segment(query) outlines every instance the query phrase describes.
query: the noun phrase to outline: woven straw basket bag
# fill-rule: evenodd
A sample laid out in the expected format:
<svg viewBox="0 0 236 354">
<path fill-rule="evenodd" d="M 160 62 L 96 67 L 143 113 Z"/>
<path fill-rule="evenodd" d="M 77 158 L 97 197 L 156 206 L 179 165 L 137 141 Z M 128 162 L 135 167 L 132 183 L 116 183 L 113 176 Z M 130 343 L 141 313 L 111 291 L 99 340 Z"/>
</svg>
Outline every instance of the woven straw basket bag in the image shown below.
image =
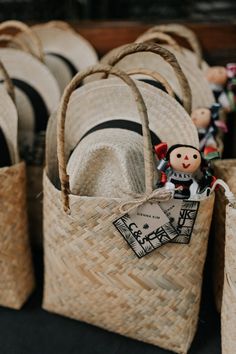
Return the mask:
<svg viewBox="0 0 236 354">
<path fill-rule="evenodd" d="M 121 78 L 130 88 L 136 103 L 143 130 L 143 148 L 145 180 L 145 192 L 140 193 L 141 204 L 153 191 L 155 170 L 146 107 L 139 90 L 132 79 L 118 69 L 107 66 L 96 66 L 76 75 L 64 92 L 57 114 L 58 123 L 57 136 L 57 152 L 61 190 L 55 186 L 55 179 L 56 156 L 49 158 L 51 151 L 50 142 L 47 138 L 47 160 L 44 178 L 44 206 L 45 284 L 43 305 L 44 309 L 100 326 L 106 329 L 180 353 L 186 353 L 191 343 L 196 330 L 201 292 L 202 274 L 207 246 L 209 228 L 214 199 L 214 195 L 201 201 L 190 244 L 184 246 L 168 244 L 145 257 L 138 259 L 111 223 L 121 214 L 120 208 L 128 198 L 97 197 L 71 194 L 69 177 L 67 173 L 68 151 L 68 144 L 65 133 L 66 119 L 70 120 L 67 108 L 75 102 L 76 92 L 92 90 L 93 86 L 89 84 L 73 92 L 85 77 L 94 73 L 112 74 Z M 108 95 L 100 99 L 100 103 L 105 102 L 108 106 L 113 104 Z M 86 108 L 95 114 L 90 97 Z M 186 130 L 190 132 L 191 122 L 186 119 Z M 163 107 L 169 116 L 168 112 L 171 107 Z M 192 138 L 192 143 L 197 145 L 197 141 Z M 78 125 L 81 117 L 77 115 Z M 162 92 L 162 97 L 169 96 Z M 101 85 L 109 79 L 101 81 Z M 95 102 L 99 99 L 94 95 Z M 105 112 L 104 105 L 100 108 Z M 175 100 L 169 99 L 174 104 Z M 72 106 L 69 113 L 73 112 Z"/>
<path fill-rule="evenodd" d="M 11 39 L 14 45 L 23 50 L 31 54 L 37 58 L 42 62 L 44 61 L 43 48 L 40 40 L 36 33 L 27 25 L 21 21 L 11 20 L 1 22 L 0 27 L 0 31 L 5 39 L 7 41 Z M 9 30 L 15 33 L 15 35 L 9 34 Z M 25 34 L 22 36 L 21 38 L 21 34 Z"/>
<path fill-rule="evenodd" d="M 194 33 L 183 26 L 177 25 L 166 26 L 160 26 L 160 30 L 164 32 L 158 32 L 158 26 L 152 28 L 136 39 L 136 43 L 155 42 L 162 42 L 167 43 L 163 46 L 173 53 L 183 69 L 189 81 L 192 90 L 193 102 L 193 108 L 200 108 L 211 107 L 215 100 L 212 92 L 204 74 L 201 71 L 201 67 L 207 68 L 202 59 L 202 55 L 201 48 Z M 163 30 L 169 31 L 174 34 L 180 35 L 186 39 L 194 51 L 194 53 L 189 51 L 189 50 L 179 46 L 175 39 L 168 34 Z M 219 130 L 216 137 L 218 151 L 222 154 L 224 149 L 223 140 L 224 133 L 220 130 Z M 204 93 L 205 101 L 199 94 L 199 89 L 193 81 L 192 77 L 192 73 L 198 77 L 198 81 L 202 88 L 200 91 Z M 223 110 L 221 109 L 220 114 L 220 118 L 224 123 L 226 120 L 226 116 Z M 199 67 L 195 67 L 197 63 Z"/>
<path fill-rule="evenodd" d="M 77 194 L 78 189 L 83 195 L 94 195 L 110 197 L 123 197 L 129 192 L 141 192 L 144 187 L 143 165 L 142 154 L 142 141 L 141 136 L 142 128 L 138 118 L 127 88 L 120 80 L 108 77 L 110 79 L 93 81 L 74 93 L 72 103 L 68 109 L 69 122 L 66 127 L 66 150 L 69 157 L 67 169 L 70 176 L 70 186 L 72 194 Z M 159 46 L 155 46 L 156 52 L 161 53 L 172 67 L 183 91 L 184 103 L 184 108 L 174 99 L 161 90 L 145 82 L 136 81 L 141 91 L 148 109 L 151 134 L 153 146 L 163 141 L 168 141 L 170 145 L 177 144 L 180 140 L 187 144 L 199 145 L 196 130 L 186 111 L 191 109 L 191 93 L 187 82 L 176 60 L 172 54 Z M 142 69 L 134 69 L 127 74 L 143 74 L 161 82 L 168 92 L 173 96 L 173 91 L 167 82 L 159 73 Z M 48 133 L 48 139 L 50 143 L 50 156 L 55 156 L 55 122 L 51 118 Z M 93 102 L 92 110 L 88 109 L 88 102 Z M 176 120 L 178 120 L 178 129 L 176 129 Z M 77 115 L 81 117 L 78 122 Z M 104 99 L 109 96 L 109 100 Z M 119 179 L 121 174 L 123 178 Z"/>
<path fill-rule="evenodd" d="M 236 203 L 233 204 L 228 204 L 226 208 L 225 243 L 225 260 L 224 277 L 223 296 L 221 314 L 221 324 L 222 346 L 222 354 L 234 354 L 236 351 Z"/>
<path fill-rule="evenodd" d="M 52 74 L 43 62 L 44 56 L 42 47 L 39 37 L 26 25 L 17 21 L 7 21 L 0 24 L 0 32 L 3 32 L 2 41 L 8 42 L 11 47 L 4 48 L 0 48 L 0 57 L 10 76 L 13 82 L 16 99 L 15 101 L 19 119 L 19 142 L 21 155 L 27 162 L 27 202 L 28 208 L 30 233 L 33 245 L 41 246 L 42 242 L 42 181 L 44 158 L 45 133 L 48 117 L 56 108 L 58 104 L 60 96 L 60 91 L 56 80 Z M 20 33 L 13 37 L 4 33 L 10 29 Z M 33 155 L 25 148 L 28 144 L 33 152 Z M 20 36 L 21 32 L 25 36 Z M 29 39 L 26 42 L 25 38 Z"/>
<path fill-rule="evenodd" d="M 7 164 L 0 167 L 0 200 L 1 204 L 0 215 L 0 305 L 18 309 L 22 306 L 34 288 L 34 275 L 28 236 L 27 214 L 26 199 L 26 177 L 25 164 L 19 161 L 17 143 L 17 114 L 13 101 L 2 86 L 0 89 L 0 127 L 6 142 L 7 150 L 9 150 L 9 160 Z M 11 94 L 12 85 L 1 63 L 0 68 L 8 88 Z M 1 162 L 4 160 L 3 152 L 2 148 Z"/>
<path fill-rule="evenodd" d="M 173 72 L 164 60 L 157 55 L 155 55 L 155 44 L 149 41 L 146 43 L 135 43 L 122 46 L 111 51 L 102 58 L 101 63 L 116 66 L 122 70 L 127 71 L 136 68 L 143 68 L 156 71 L 156 70 L 167 79 L 174 91 L 177 97 L 183 102 L 184 98 L 181 92 L 181 88 Z M 181 51 L 176 50 L 171 46 L 169 45 L 165 47 L 175 55 L 189 83 L 192 94 L 192 109 L 203 107 L 210 107 L 214 102 L 214 97 L 209 86 L 209 85 L 201 71 L 194 62 L 187 60 Z M 160 35 L 155 34 L 152 40 L 160 38 Z M 143 37 L 141 41 L 145 42 L 147 37 Z"/>
<path fill-rule="evenodd" d="M 42 44 L 44 53 L 45 63 L 54 75 L 59 85 L 62 94 L 65 87 L 77 72 L 97 63 L 98 59 L 95 51 L 91 44 L 66 23 L 61 21 L 50 21 L 50 22 L 38 25 L 32 26 L 32 30 L 37 34 Z"/>
<path fill-rule="evenodd" d="M 193 66 L 197 65 L 204 73 L 209 67 L 209 66 L 203 58 L 201 46 L 197 37 L 195 33 L 190 29 L 184 25 L 178 24 L 172 23 L 174 24 L 167 24 L 157 25 L 152 27 L 144 33 L 144 35 L 148 34 L 152 34 L 156 32 L 161 32 L 181 39 L 185 41 L 188 46 L 191 50 L 187 48 L 181 47 L 181 50 L 186 59 L 192 62 Z"/>
<path fill-rule="evenodd" d="M 216 306 L 218 311 L 221 311 L 222 296 L 223 290 L 225 261 L 225 232 L 226 214 L 225 210 L 226 208 L 227 200 L 223 192 L 220 189 L 216 195 L 216 201 L 213 216 L 214 220 L 213 224 L 215 237 L 213 265 L 214 265 L 213 278 L 214 291 Z M 225 160 L 217 161 L 214 165 L 214 174 L 219 178 L 226 182 L 233 193 L 236 194 L 236 160 L 227 159 Z"/>
</svg>

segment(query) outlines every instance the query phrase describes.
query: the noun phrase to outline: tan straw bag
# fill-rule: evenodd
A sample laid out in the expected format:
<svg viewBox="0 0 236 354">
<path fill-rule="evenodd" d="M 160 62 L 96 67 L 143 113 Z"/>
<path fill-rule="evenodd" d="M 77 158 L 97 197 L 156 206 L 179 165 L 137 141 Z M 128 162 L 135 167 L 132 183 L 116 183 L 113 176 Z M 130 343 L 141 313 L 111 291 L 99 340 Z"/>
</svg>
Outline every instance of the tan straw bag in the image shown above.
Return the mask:
<svg viewBox="0 0 236 354">
<path fill-rule="evenodd" d="M 196 330 L 201 293 L 202 275 L 206 253 L 209 229 L 214 199 L 214 195 L 200 202 L 198 214 L 193 231 L 191 243 L 187 245 L 167 244 L 145 257 L 138 259 L 111 223 L 121 214 L 120 208 L 128 198 L 110 198 L 71 194 L 69 177 L 66 170 L 68 158 L 66 151 L 68 143 L 65 139 L 65 118 L 69 119 L 67 108 L 70 101 L 75 99 L 74 91 L 85 77 L 94 73 L 112 74 L 121 78 L 131 89 L 136 103 L 143 130 L 143 147 L 145 182 L 145 190 L 139 196 L 138 202 L 142 204 L 151 193 L 157 193 L 156 197 L 161 199 L 160 191 L 153 192 L 154 180 L 153 154 L 150 136 L 146 107 L 141 95 L 134 82 L 124 73 L 118 69 L 103 65 L 90 68 L 76 75 L 64 92 L 57 115 L 58 122 L 57 137 L 57 152 L 61 190 L 57 188 L 54 181 L 55 177 L 56 156 L 52 159 L 47 159 L 44 177 L 44 208 L 45 282 L 43 306 L 47 310 L 96 325 L 103 328 L 183 354 L 187 353 Z M 51 150 L 47 139 L 47 155 Z M 89 106 L 92 110 L 93 101 L 89 100 Z M 107 94 L 106 101 L 112 104 Z M 188 119 L 185 127 L 189 130 Z M 86 85 L 78 90 L 86 89 Z M 166 110 L 171 109 L 167 105 Z"/>
<path fill-rule="evenodd" d="M 225 232 L 226 214 L 225 210 L 226 208 L 227 200 L 222 190 L 219 190 L 216 194 L 216 200 L 213 217 L 213 230 L 215 237 L 214 248 L 213 267 L 213 280 L 215 300 L 217 309 L 220 313 L 221 309 L 222 297 L 224 277 L 225 259 L 224 253 L 225 251 Z M 216 177 L 221 179 L 225 181 L 228 185 L 231 191 L 236 195 L 236 185 L 235 181 L 236 177 L 236 160 L 230 159 L 228 160 L 226 159 L 215 162 L 214 167 L 214 173 Z"/>
<path fill-rule="evenodd" d="M 13 21 L 8 21 L 0 24 L 0 31 L 6 31 L 10 28 L 21 31 L 27 34 L 28 41 L 24 40 L 24 36 L 19 36 L 12 37 L 8 35 L 2 35 L 2 39 L 18 45 L 18 49 L 10 47 L 0 48 L 0 57 L 10 76 L 14 85 L 15 99 L 18 115 L 18 128 L 19 144 L 21 155 L 27 162 L 27 187 L 30 233 L 33 244 L 42 245 L 42 179 L 44 160 L 45 131 L 48 119 L 50 115 L 56 108 L 58 104 L 60 96 L 60 91 L 56 80 L 47 67 L 34 56 L 30 54 L 37 50 L 38 56 L 43 57 L 41 45 L 36 46 L 40 41 L 35 33 L 29 28 L 23 24 Z"/>
<path fill-rule="evenodd" d="M 150 69 L 148 70 L 158 71 L 170 84 L 178 98 L 183 102 L 184 98 L 181 92 L 181 88 L 172 70 L 170 70 L 169 65 L 161 58 L 157 55 L 155 55 L 155 48 L 159 46 L 153 42 L 151 42 L 143 37 L 142 40 L 147 43 L 138 43 L 128 44 L 115 49 L 108 53 L 101 59 L 101 63 L 114 66 L 115 65 L 119 68 L 125 71 L 137 68 Z M 210 107 L 214 102 L 214 97 L 208 83 L 200 69 L 196 65 L 185 58 L 181 51 L 175 49 L 171 46 L 164 45 L 164 47 L 173 53 L 179 63 L 181 68 L 187 79 L 192 93 L 192 109 L 203 107 Z M 159 34 L 157 36 L 159 39 Z"/>
<path fill-rule="evenodd" d="M 40 39 L 42 44 L 45 57 L 45 62 L 46 64 L 57 80 L 62 94 L 65 87 L 77 72 L 97 63 L 98 58 L 94 48 L 92 46 L 87 40 L 74 30 L 67 23 L 60 21 L 50 21 L 50 22 L 32 26 L 32 29 Z"/>
<path fill-rule="evenodd" d="M 26 43 L 22 41 L 18 38 L 15 36 L 8 34 L 1 34 L 0 37 L 0 43 L 3 44 L 5 43 L 5 46 L 7 46 L 15 48 L 22 50 L 31 54 L 33 54 L 32 51 L 31 47 Z"/>
<path fill-rule="evenodd" d="M 6 33 L 10 30 L 9 29 L 14 31 L 16 33 L 15 37 L 14 42 L 23 45 L 27 52 L 29 52 L 41 61 L 43 62 L 44 61 L 44 57 L 42 44 L 39 38 L 35 32 L 27 25 L 24 23 L 20 21 L 13 20 L 9 20 L 1 23 L 0 24 L 0 33 Z"/>
<path fill-rule="evenodd" d="M 221 314 L 221 326 L 222 348 L 222 354 L 234 354 L 236 351 L 236 207 L 236 203 L 227 205 L 226 211 L 225 238 L 225 260 L 224 277 L 223 296 Z"/>
<path fill-rule="evenodd" d="M 26 197 L 26 181 L 25 164 L 19 161 L 17 143 L 17 113 L 14 105 L 11 99 L 4 89 L 0 87 L 0 127 L 6 140 L 10 155 L 10 165 L 0 168 L 0 200 L 1 204 L 0 215 L 0 305 L 18 309 L 22 306 L 34 288 L 34 275 L 28 236 Z M 7 81 L 8 79 L 3 72 L 4 79 Z"/>
<path fill-rule="evenodd" d="M 195 67 L 196 63 L 198 67 L 204 71 L 209 67 L 208 65 L 203 59 L 202 51 L 200 43 L 196 35 L 192 30 L 185 26 L 181 24 L 176 24 L 172 23 L 174 24 L 163 24 L 154 26 L 144 33 L 145 34 L 143 35 L 157 32 L 161 32 L 173 36 L 173 34 L 176 38 L 180 38 L 185 40 L 187 45 L 191 48 L 191 52 L 189 49 L 182 47 L 182 51 L 188 60 L 190 60 Z"/>
</svg>

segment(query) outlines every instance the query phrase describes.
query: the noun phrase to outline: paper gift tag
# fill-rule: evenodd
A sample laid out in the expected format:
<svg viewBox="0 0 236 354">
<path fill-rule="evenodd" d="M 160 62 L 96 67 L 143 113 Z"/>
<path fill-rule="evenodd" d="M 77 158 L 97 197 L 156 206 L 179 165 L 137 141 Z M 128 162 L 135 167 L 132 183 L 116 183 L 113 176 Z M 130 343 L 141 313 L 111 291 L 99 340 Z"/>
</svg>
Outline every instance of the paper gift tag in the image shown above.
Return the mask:
<svg viewBox="0 0 236 354">
<path fill-rule="evenodd" d="M 178 234 L 175 228 L 171 223 L 167 215 L 163 212 L 158 203 L 147 202 L 142 205 L 128 213 L 122 216 L 113 222 L 114 225 L 128 243 L 137 256 L 140 258 L 146 255 L 157 248 L 174 239 Z"/>
<path fill-rule="evenodd" d="M 163 202 L 159 203 L 161 208 L 169 219 L 178 232 L 180 234 L 174 239 L 170 242 L 186 244 L 190 242 L 193 229 L 194 225 L 197 215 L 199 206 L 199 202 L 195 201 L 181 200 L 177 199 L 173 199 L 167 202 Z"/>
</svg>

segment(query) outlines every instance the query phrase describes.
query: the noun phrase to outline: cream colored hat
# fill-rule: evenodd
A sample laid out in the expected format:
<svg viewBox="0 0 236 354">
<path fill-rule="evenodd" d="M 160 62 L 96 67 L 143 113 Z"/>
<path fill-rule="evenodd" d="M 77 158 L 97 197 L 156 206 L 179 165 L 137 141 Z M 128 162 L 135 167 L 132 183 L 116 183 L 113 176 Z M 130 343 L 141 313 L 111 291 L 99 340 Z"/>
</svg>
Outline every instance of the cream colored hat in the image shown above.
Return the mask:
<svg viewBox="0 0 236 354">
<path fill-rule="evenodd" d="M 161 32 L 167 34 L 174 35 L 181 38 L 185 40 L 190 47 L 192 49 L 190 50 L 186 48 L 182 47 L 181 46 L 182 52 L 186 58 L 195 65 L 197 65 L 201 70 L 205 71 L 209 66 L 205 60 L 203 58 L 201 46 L 199 41 L 195 33 L 187 27 L 183 25 L 179 24 L 161 24 L 163 25 L 159 25 L 152 27 L 147 31 L 142 35 L 144 35 L 150 33 Z"/>
<path fill-rule="evenodd" d="M 31 27 L 40 39 L 43 46 L 46 66 L 47 65 L 56 78 L 60 87 L 61 91 L 63 91 L 66 85 L 77 72 L 91 65 L 95 65 L 98 60 L 96 53 L 94 49 L 89 42 L 71 28 L 67 24 L 60 21 L 53 21 L 51 22 Z"/>
<path fill-rule="evenodd" d="M 41 61 L 43 62 L 44 58 L 42 43 L 37 35 L 29 26 L 24 23 L 20 21 L 12 20 L 8 20 L 0 23 L 0 32 L 2 37 L 3 35 L 3 40 L 12 42 L 13 46 L 22 49 L 25 51 L 30 53 Z M 16 34 L 13 36 L 8 34 L 9 29 L 12 30 Z"/>
<path fill-rule="evenodd" d="M 67 163 L 67 172 L 70 177 L 70 188 L 73 194 L 87 195 L 92 196 L 120 197 L 128 192 L 141 192 L 144 187 L 144 170 L 142 130 L 137 109 L 136 103 L 128 87 L 122 81 L 115 78 L 109 78 L 88 83 L 74 91 L 70 99 L 66 116 L 65 137 L 65 156 Z M 165 140 L 170 146 L 180 142 L 198 147 L 199 143 L 196 129 L 186 111 L 175 99 L 159 89 L 141 81 L 135 80 L 145 102 L 149 118 L 153 145 Z M 48 174 L 53 183 L 58 186 L 58 173 L 55 136 L 56 122 L 56 116 L 54 114 L 49 121 L 47 133 L 47 158 Z M 83 78 L 88 74 L 99 72 L 100 65 L 82 73 L 79 77 Z M 75 78 L 65 91 L 65 93 L 71 88 L 81 81 Z M 192 97 L 185 86 L 186 97 Z M 167 55 L 167 51 L 160 49 Z"/>
<path fill-rule="evenodd" d="M 16 108 L 10 95 L 14 96 L 12 91 L 12 87 L 11 82 L 4 67 L 0 61 L 0 71 L 4 78 L 5 86 L 0 86 L 0 151 L 0 166 L 3 167 L 13 164 L 17 164 L 19 161 L 18 147 L 17 138 L 18 120 Z"/>
<path fill-rule="evenodd" d="M 181 95 L 181 90 L 176 78 L 169 66 L 162 58 L 154 54 L 153 50 L 155 50 L 155 43 L 143 43 L 129 44 L 115 49 L 102 58 L 101 62 L 105 64 L 114 65 L 123 70 L 128 71 L 133 68 L 144 68 L 154 70 L 156 70 L 164 76 L 171 85 L 176 95 L 182 100 L 185 98 Z M 203 107 L 210 107 L 214 102 L 214 97 L 207 81 L 204 76 L 203 72 L 196 65 L 191 62 L 182 54 L 182 50 L 179 51 L 171 46 L 164 46 L 174 54 L 180 65 L 189 83 L 192 94 L 192 109 Z M 150 40 L 150 36 L 148 36 L 148 41 Z"/>
<path fill-rule="evenodd" d="M 56 109 L 60 97 L 60 93 L 58 85 L 55 79 L 47 67 L 33 56 L 25 52 L 11 48 L 0 48 L 0 58 L 13 82 L 15 89 L 15 98 L 19 119 L 19 139 L 21 151 L 24 146 L 28 146 L 31 150 L 34 140 L 35 134 L 46 129 L 47 122 L 49 115 Z M 0 76 L 0 80 L 2 80 L 3 76 Z"/>
</svg>

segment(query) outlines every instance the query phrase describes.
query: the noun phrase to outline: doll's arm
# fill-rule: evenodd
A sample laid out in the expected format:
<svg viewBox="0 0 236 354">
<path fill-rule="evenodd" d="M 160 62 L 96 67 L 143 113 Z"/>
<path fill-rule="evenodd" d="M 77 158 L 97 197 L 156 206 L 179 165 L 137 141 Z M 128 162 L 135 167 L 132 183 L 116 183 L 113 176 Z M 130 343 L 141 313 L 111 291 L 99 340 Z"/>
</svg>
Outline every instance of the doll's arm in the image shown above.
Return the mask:
<svg viewBox="0 0 236 354">
<path fill-rule="evenodd" d="M 190 186 L 190 197 L 192 197 L 196 195 L 198 190 L 199 186 L 195 179 L 193 179 L 193 181 L 191 185 Z"/>
</svg>

